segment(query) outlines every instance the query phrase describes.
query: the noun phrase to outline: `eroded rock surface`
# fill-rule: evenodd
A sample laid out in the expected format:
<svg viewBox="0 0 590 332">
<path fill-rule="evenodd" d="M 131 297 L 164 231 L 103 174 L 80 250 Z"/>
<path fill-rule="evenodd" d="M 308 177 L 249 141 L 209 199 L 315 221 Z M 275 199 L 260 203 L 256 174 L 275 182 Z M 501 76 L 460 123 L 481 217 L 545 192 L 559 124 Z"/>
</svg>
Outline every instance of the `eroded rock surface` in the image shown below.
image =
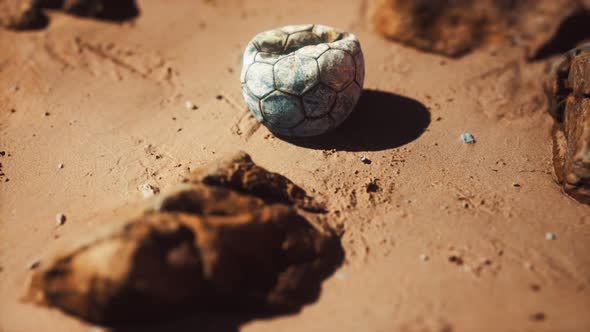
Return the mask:
<svg viewBox="0 0 590 332">
<path fill-rule="evenodd" d="M 550 112 L 557 121 L 553 129 L 554 150 L 554 166 L 558 180 L 563 186 L 564 191 L 581 202 L 590 204 L 590 70 L 590 43 L 564 55 L 556 67 L 546 85 L 546 89 L 550 102 Z"/>
<path fill-rule="evenodd" d="M 572 15 L 583 11 L 588 4 L 577 0 L 538 1 L 534 0 L 502 1 L 454 0 L 420 0 L 416 1 L 394 0 L 372 0 L 370 16 L 374 29 L 383 36 L 420 49 L 453 57 L 460 56 L 482 46 L 509 41 L 526 46 L 528 58 L 534 58 L 538 52 L 555 34 L 563 20 Z"/>
<path fill-rule="evenodd" d="M 111 325 L 135 323 L 149 319 L 160 320 L 181 312 L 201 310 L 255 312 L 287 312 L 296 310 L 317 297 L 321 283 L 342 260 L 342 251 L 339 241 L 327 227 L 314 227 L 298 213 L 299 207 L 304 208 L 313 201 L 303 190 L 281 175 L 269 172 L 254 164 L 246 153 L 240 154 L 194 172 L 186 182 L 149 200 L 138 215 L 123 222 L 109 222 L 90 237 L 63 249 L 44 261 L 33 273 L 27 299 L 36 303 L 56 307 L 88 321 Z"/>
</svg>

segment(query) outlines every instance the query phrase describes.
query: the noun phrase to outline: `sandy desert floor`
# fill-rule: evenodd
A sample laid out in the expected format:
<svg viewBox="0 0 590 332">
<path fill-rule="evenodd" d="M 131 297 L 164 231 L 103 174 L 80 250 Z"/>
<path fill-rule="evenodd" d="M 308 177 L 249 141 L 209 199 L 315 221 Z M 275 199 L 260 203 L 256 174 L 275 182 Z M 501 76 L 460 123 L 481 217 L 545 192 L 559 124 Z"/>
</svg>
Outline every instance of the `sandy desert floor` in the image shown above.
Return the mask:
<svg viewBox="0 0 590 332">
<path fill-rule="evenodd" d="M 48 28 L 31 32 L 0 31 L 0 146 L 3 177 L 0 187 L 0 331 L 88 331 L 96 328 L 57 311 L 19 302 L 29 266 L 65 238 L 94 232 L 99 217 L 116 217 L 125 207 L 143 198 L 137 188 L 144 182 L 164 189 L 177 182 L 191 169 L 239 149 L 247 151 L 259 165 L 283 174 L 328 204 L 331 223 L 341 229 L 346 262 L 324 283 L 319 299 L 296 314 L 256 320 L 225 315 L 204 317 L 195 323 L 178 322 L 154 326 L 153 330 L 254 331 L 590 331 L 590 207 L 566 197 L 556 183 L 551 160 L 551 119 L 539 84 L 548 60 L 526 62 L 523 48 L 511 45 L 479 50 L 456 60 L 425 53 L 381 38 L 369 29 L 362 1 L 225 1 L 140 1 L 140 15 L 132 22 L 112 23 L 51 12 Z M 287 141 L 275 137 L 250 116 L 241 97 L 239 78 L 241 53 L 248 40 L 259 31 L 294 23 L 321 23 L 354 32 L 362 43 L 366 65 L 365 92 L 350 120 L 326 139 Z M 477 142 L 469 146 L 459 139 L 461 132 L 472 132 Z M 64 226 L 55 226 L 55 214 L 63 213 L 68 217 Z M 547 231 L 556 234 L 556 240 L 546 240 Z M 363 155 L 372 160 L 369 165 L 358 160 Z M 184 108 L 189 99 L 198 109 Z"/>
</svg>

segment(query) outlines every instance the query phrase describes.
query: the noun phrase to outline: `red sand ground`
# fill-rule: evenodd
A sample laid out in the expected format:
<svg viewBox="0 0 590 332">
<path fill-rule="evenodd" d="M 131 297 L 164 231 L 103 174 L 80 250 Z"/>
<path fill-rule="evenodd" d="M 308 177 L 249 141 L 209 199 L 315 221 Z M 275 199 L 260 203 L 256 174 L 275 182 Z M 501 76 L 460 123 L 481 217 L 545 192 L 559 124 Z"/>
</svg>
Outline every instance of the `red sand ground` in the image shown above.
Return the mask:
<svg viewBox="0 0 590 332">
<path fill-rule="evenodd" d="M 590 331 L 590 208 L 564 196 L 556 184 L 551 161 L 550 118 L 546 113 L 539 82 L 546 62 L 525 63 L 523 49 L 509 46 L 478 51 L 454 61 L 384 40 L 368 29 L 362 1 L 236 1 L 150 1 L 140 2 L 141 14 L 135 22 L 115 24 L 51 13 L 48 29 L 23 33 L 0 31 L 0 149 L 8 154 L 0 158 L 7 182 L 0 183 L 0 331 L 88 331 L 90 326 L 56 310 L 35 307 L 18 301 L 29 265 L 67 236 L 92 232 L 98 216 L 118 215 L 110 210 L 142 199 L 137 187 L 146 182 L 164 188 L 176 183 L 188 169 L 242 148 L 260 165 L 283 174 L 329 203 L 331 221 L 344 229 L 345 263 L 324 285 L 319 300 L 295 315 L 245 322 L 238 329 L 247 331 Z M 315 149 L 277 139 L 247 115 L 239 87 L 240 54 L 247 41 L 257 32 L 278 26 L 309 22 L 324 24 L 355 32 L 361 40 L 367 67 L 365 88 L 381 92 L 367 92 L 357 111 L 363 120 L 348 124 L 333 148 Z M 202 325 L 202 330 L 229 330 L 223 319 Z M 468 146 L 458 138 L 462 132 L 473 132 L 478 143 Z M 55 214 L 67 214 L 66 225 L 56 227 Z M 380 190 L 368 193 L 365 186 L 376 178 Z M 185 100 L 192 100 L 199 109 L 186 110 Z M 554 241 L 545 240 L 546 231 L 558 235 Z M 373 163 L 366 165 L 358 159 L 365 154 Z M 419 122 L 427 124 L 425 132 L 419 128 Z"/>
</svg>

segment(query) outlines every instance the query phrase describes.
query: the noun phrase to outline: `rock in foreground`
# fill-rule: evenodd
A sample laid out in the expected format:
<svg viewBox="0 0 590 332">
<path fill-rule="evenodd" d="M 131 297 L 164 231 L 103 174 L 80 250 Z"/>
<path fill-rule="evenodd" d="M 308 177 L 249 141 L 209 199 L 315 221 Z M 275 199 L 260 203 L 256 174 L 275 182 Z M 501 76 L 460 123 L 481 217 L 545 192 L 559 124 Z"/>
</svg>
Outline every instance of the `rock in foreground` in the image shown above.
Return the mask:
<svg viewBox="0 0 590 332">
<path fill-rule="evenodd" d="M 321 283 L 342 260 L 342 252 L 338 239 L 326 228 L 313 226 L 298 214 L 297 197 L 307 197 L 302 189 L 280 175 L 268 172 L 253 163 L 246 153 L 241 154 L 195 172 L 187 182 L 168 192 L 152 198 L 137 216 L 120 223 L 108 223 L 90 237 L 65 249 L 45 261 L 32 275 L 28 299 L 36 303 L 56 307 L 91 322 L 113 325 L 143 322 L 150 319 L 162 320 L 179 313 L 199 310 L 255 312 L 287 312 L 296 310 L 317 297 Z M 255 170 L 251 179 L 247 176 L 251 171 L 241 172 L 245 167 Z"/>
</svg>

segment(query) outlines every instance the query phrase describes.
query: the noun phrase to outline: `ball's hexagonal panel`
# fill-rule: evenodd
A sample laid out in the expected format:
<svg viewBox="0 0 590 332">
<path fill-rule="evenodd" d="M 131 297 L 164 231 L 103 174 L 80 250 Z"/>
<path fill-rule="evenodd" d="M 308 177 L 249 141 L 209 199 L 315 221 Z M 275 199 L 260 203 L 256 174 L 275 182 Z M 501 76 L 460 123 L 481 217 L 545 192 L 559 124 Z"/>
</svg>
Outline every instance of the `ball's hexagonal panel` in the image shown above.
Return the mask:
<svg viewBox="0 0 590 332">
<path fill-rule="evenodd" d="M 261 98 L 270 92 L 274 90 L 273 70 L 273 66 L 268 64 L 255 62 L 248 68 L 245 81 L 248 88 L 253 94 L 259 98 Z"/>
<path fill-rule="evenodd" d="M 241 83 L 244 83 L 246 73 L 249 67 L 255 60 L 255 58 L 258 52 L 254 45 L 250 43 L 249 43 L 245 50 L 245 51 L 242 57 L 242 69 L 240 77 L 241 81 Z"/>
<path fill-rule="evenodd" d="M 319 118 L 313 119 L 308 118 L 303 122 L 290 130 L 290 134 L 293 135 L 305 137 L 306 136 L 314 136 L 322 134 L 328 131 L 334 127 L 335 123 L 333 119 L 327 116 Z"/>
<path fill-rule="evenodd" d="M 260 62 L 269 64 L 273 65 L 279 60 L 285 57 L 285 55 L 273 54 L 275 53 L 258 52 L 256 55 L 255 60 L 256 62 Z"/>
<path fill-rule="evenodd" d="M 288 34 L 280 30 L 269 30 L 256 35 L 252 41 L 253 44 L 256 45 L 257 49 L 262 52 L 273 53 L 280 53 L 283 51 L 288 35 Z"/>
<path fill-rule="evenodd" d="M 322 41 L 318 36 L 313 33 L 309 31 L 304 31 L 300 32 L 297 32 L 290 35 L 287 40 L 284 53 L 287 54 L 295 51 L 305 46 L 316 45 L 322 43 Z"/>
<path fill-rule="evenodd" d="M 362 90 L 356 82 L 353 82 L 342 91 L 338 93 L 334 107 L 330 113 L 330 117 L 334 119 L 337 126 L 346 119 L 353 110 L 356 105 L 361 94 Z"/>
<path fill-rule="evenodd" d="M 242 89 L 243 97 L 250 111 L 257 120 L 261 122 L 263 121 L 263 117 L 261 112 L 259 103 L 259 99 L 254 96 L 249 92 L 248 88 L 244 85 L 243 84 Z"/>
<path fill-rule="evenodd" d="M 327 44 L 318 44 L 320 45 L 306 46 L 301 48 L 296 51 L 296 54 L 312 57 L 316 59 L 326 51 L 330 48 Z"/>
<path fill-rule="evenodd" d="M 311 24 L 305 24 L 301 25 L 291 25 L 281 28 L 282 31 L 288 34 L 291 34 L 296 32 L 305 31 L 310 31 L 313 27 L 315 25 Z"/>
<path fill-rule="evenodd" d="M 275 128 L 282 129 L 290 128 L 298 124 L 305 119 L 300 98 L 289 95 L 279 91 L 275 91 L 261 101 L 262 113 L 268 127 L 272 130 Z"/>
<path fill-rule="evenodd" d="M 354 62 L 356 66 L 356 75 L 355 79 L 357 84 L 362 88 L 364 83 L 365 83 L 365 59 L 362 51 L 359 51 L 354 57 Z"/>
<path fill-rule="evenodd" d="M 317 63 L 315 59 L 295 54 L 278 61 L 274 66 L 274 76 L 275 84 L 277 89 L 291 94 L 300 95 L 304 93 L 318 82 L 319 76 Z"/>
<path fill-rule="evenodd" d="M 306 93 L 303 97 L 303 104 L 306 116 L 314 118 L 321 117 L 329 113 L 336 98 L 337 93 L 329 87 L 322 84 L 318 84 L 318 85 Z"/>
<path fill-rule="evenodd" d="M 330 48 L 343 50 L 351 54 L 352 55 L 356 55 L 360 50 L 360 45 L 357 39 L 347 38 L 345 39 L 336 41 L 329 44 Z"/>
<path fill-rule="evenodd" d="M 331 49 L 322 54 L 318 59 L 321 82 L 329 86 L 335 90 L 339 91 L 355 79 L 355 66 L 354 61 L 351 55 L 341 50 Z"/>
</svg>

